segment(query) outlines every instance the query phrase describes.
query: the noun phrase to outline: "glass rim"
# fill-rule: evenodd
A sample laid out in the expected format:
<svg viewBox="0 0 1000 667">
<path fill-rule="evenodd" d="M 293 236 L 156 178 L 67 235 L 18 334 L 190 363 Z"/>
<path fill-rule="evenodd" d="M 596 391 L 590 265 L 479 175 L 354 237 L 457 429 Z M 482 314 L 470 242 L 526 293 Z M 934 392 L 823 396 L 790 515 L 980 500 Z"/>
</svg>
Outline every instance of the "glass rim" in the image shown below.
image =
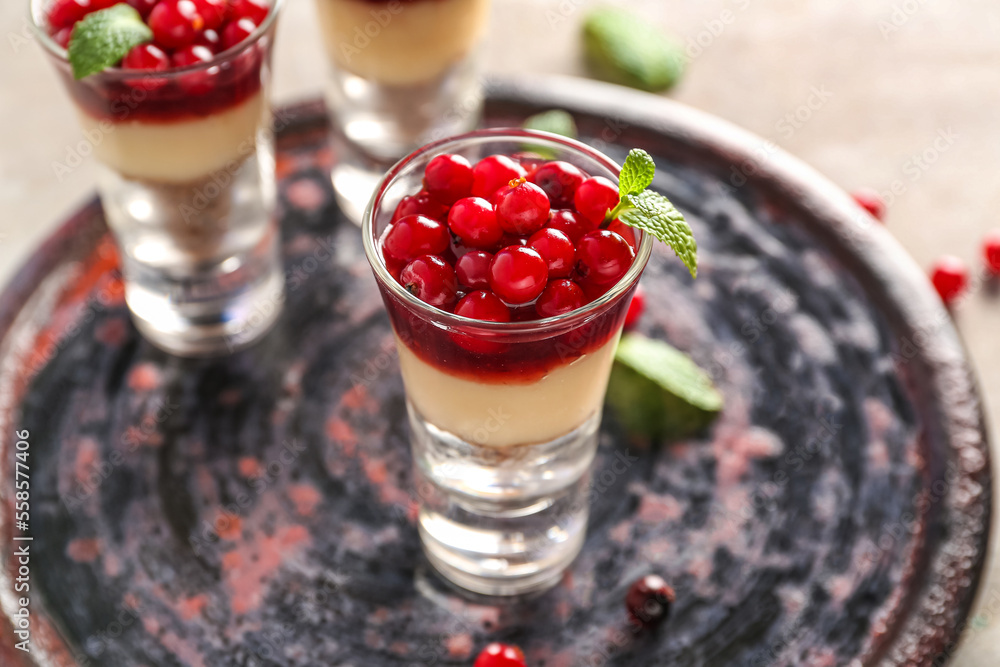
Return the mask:
<svg viewBox="0 0 1000 667">
<path fill-rule="evenodd" d="M 593 301 L 575 310 L 557 316 L 535 320 L 516 322 L 489 322 L 465 317 L 444 311 L 420 300 L 392 278 L 377 247 L 374 232 L 374 215 L 388 189 L 404 169 L 417 160 L 429 154 L 448 152 L 445 147 L 504 140 L 519 141 L 530 139 L 540 144 L 577 151 L 608 169 L 617 177 L 620 173 L 620 166 L 610 158 L 599 151 L 577 140 L 546 132 L 519 128 L 487 128 L 434 141 L 409 154 L 393 165 L 379 183 L 366 209 L 362 223 L 362 233 L 365 253 L 378 281 L 407 306 L 436 324 L 493 333 L 537 333 L 539 329 L 556 328 L 570 324 L 579 324 L 601 313 L 630 289 L 637 282 L 651 255 L 652 236 L 640 229 L 633 228 L 637 236 L 637 246 L 635 259 L 626 274 L 607 292 Z"/>
<path fill-rule="evenodd" d="M 230 48 L 215 54 L 212 60 L 183 67 L 172 67 L 166 70 L 157 71 L 145 70 L 128 70 L 118 67 L 112 67 L 80 80 L 95 78 L 112 79 L 128 79 L 154 77 L 158 79 L 168 79 L 176 75 L 210 69 L 235 58 L 260 41 L 263 36 L 269 32 L 277 20 L 280 8 L 284 5 L 285 0 L 271 0 L 271 10 L 265 19 L 245 40 Z M 35 36 L 49 54 L 59 60 L 61 65 L 69 65 L 67 50 L 53 40 L 40 21 L 43 16 L 42 7 L 46 0 L 28 0 L 30 23 Z"/>
</svg>

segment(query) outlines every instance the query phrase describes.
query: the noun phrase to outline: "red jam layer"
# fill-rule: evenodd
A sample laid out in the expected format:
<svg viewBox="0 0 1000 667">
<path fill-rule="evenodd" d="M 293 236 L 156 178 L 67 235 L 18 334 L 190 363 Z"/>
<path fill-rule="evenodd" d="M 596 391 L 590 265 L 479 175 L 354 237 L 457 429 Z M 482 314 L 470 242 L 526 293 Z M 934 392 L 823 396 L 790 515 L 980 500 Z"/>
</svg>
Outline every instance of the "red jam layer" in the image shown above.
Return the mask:
<svg viewBox="0 0 1000 667">
<path fill-rule="evenodd" d="M 262 89 L 262 76 L 269 57 L 268 49 L 258 43 L 250 46 L 238 56 L 211 67 L 180 74 L 151 72 L 122 77 L 117 69 L 114 74 L 91 76 L 79 81 L 74 79 L 68 67 L 58 68 L 69 91 L 79 105 L 90 115 L 98 119 L 114 122 L 139 121 L 164 123 L 203 118 L 236 106 L 257 94 Z"/>
<path fill-rule="evenodd" d="M 398 298 L 383 288 L 382 293 L 394 330 L 402 343 L 423 361 L 448 374 L 483 383 L 531 383 L 587 354 L 600 348 L 616 335 L 623 325 L 634 286 L 602 312 L 584 324 L 568 331 L 539 340 L 524 341 L 516 336 L 489 338 L 464 334 L 459 330 L 445 330 L 431 324 L 408 309 Z"/>
</svg>

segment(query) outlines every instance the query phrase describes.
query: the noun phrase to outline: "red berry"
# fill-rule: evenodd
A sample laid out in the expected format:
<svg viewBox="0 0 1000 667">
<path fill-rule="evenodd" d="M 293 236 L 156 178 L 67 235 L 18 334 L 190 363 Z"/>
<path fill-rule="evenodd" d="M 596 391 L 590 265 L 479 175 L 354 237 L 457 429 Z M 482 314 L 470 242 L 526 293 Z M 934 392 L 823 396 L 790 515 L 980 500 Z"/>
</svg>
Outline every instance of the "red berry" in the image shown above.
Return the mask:
<svg viewBox="0 0 1000 667">
<path fill-rule="evenodd" d="M 517 185 L 513 184 L 498 197 L 496 205 L 497 220 L 504 231 L 521 235 L 530 235 L 544 227 L 549 218 L 550 210 L 550 204 L 547 195 L 540 187 L 521 178 Z"/>
<path fill-rule="evenodd" d="M 451 266 L 440 257 L 433 255 L 424 255 L 409 262 L 401 272 L 399 281 L 404 287 L 408 291 L 419 299 L 433 306 L 442 307 L 454 303 L 457 295 L 457 283 L 454 271 Z"/>
<path fill-rule="evenodd" d="M 72 27 L 65 27 L 55 32 L 52 36 L 54 41 L 65 49 L 68 48 L 72 33 Z"/>
<path fill-rule="evenodd" d="M 187 67 L 201 64 L 212 60 L 214 55 L 208 47 L 193 44 L 182 48 L 175 52 L 171 58 L 172 65 L 178 68 Z"/>
<path fill-rule="evenodd" d="M 459 258 L 455 264 L 455 270 L 459 285 L 465 288 L 476 290 L 489 289 L 489 268 L 493 258 L 493 254 L 483 251 L 472 251 Z"/>
<path fill-rule="evenodd" d="M 619 202 L 619 192 L 618 187 L 605 177 L 592 177 L 585 180 L 577 187 L 574 197 L 574 203 L 577 211 L 596 226 L 603 223 L 609 210 L 614 208 Z"/>
<path fill-rule="evenodd" d="M 467 318 L 493 322 L 509 322 L 511 318 L 510 310 L 506 304 L 492 292 L 479 290 L 468 294 L 460 300 L 455 309 L 455 314 Z"/>
<path fill-rule="evenodd" d="M 565 279 L 549 281 L 535 304 L 535 308 L 539 317 L 543 318 L 552 317 L 570 312 L 582 306 L 587 301 L 583 290 L 573 281 Z"/>
<path fill-rule="evenodd" d="M 990 272 L 995 275 L 1000 275 L 1000 229 L 989 232 L 984 238 L 983 243 L 983 249 L 984 259 L 987 267 Z"/>
<path fill-rule="evenodd" d="M 633 582 L 626 595 L 626 607 L 631 621 L 637 625 L 648 626 L 652 625 L 663 620 L 669 615 L 670 609 L 676 598 L 675 591 L 658 575 L 647 575 Z"/>
<path fill-rule="evenodd" d="M 568 235 L 561 231 L 550 227 L 539 230 L 528 239 L 527 245 L 537 251 L 546 261 L 550 278 L 560 278 L 569 276 L 574 271 L 576 250 Z"/>
<path fill-rule="evenodd" d="M 142 18 L 146 20 L 154 7 L 158 4 L 159 0 L 127 0 L 128 4 L 137 10 Z"/>
<path fill-rule="evenodd" d="M 513 180 L 527 176 L 522 166 L 507 156 L 499 155 L 494 155 L 483 159 L 473 168 L 474 178 L 472 192 L 473 196 L 490 199 L 496 191 Z"/>
<path fill-rule="evenodd" d="M 386 256 L 397 261 L 409 261 L 421 255 L 438 255 L 444 253 L 450 245 L 450 240 L 447 228 L 442 223 L 422 215 L 414 215 L 403 218 L 389 227 L 383 236 L 382 245 L 383 251 Z"/>
<path fill-rule="evenodd" d="M 942 300 L 948 305 L 965 291 L 968 283 L 968 271 L 963 261 L 958 257 L 947 255 L 937 260 L 932 267 L 931 274 L 931 280 Z"/>
<path fill-rule="evenodd" d="M 447 154 L 443 154 L 432 159 L 425 169 L 424 180 L 425 189 L 439 202 L 446 205 L 452 205 L 458 200 L 469 196 L 472 190 L 474 176 L 471 164 L 462 156 Z"/>
<path fill-rule="evenodd" d="M 480 653 L 475 662 L 473 667 L 526 667 L 524 656 L 522 651 L 518 647 L 497 643 L 491 643 Z"/>
<path fill-rule="evenodd" d="M 215 68 L 208 68 L 180 75 L 178 82 L 185 92 L 194 95 L 203 95 L 216 89 L 217 82 Z M 194 66 L 209 62 L 215 58 L 212 50 L 205 46 L 192 44 L 175 52 L 171 58 L 172 64 L 178 68 Z"/>
<path fill-rule="evenodd" d="M 222 43 L 223 49 L 227 50 L 236 46 L 248 38 L 257 28 L 257 24 L 246 18 L 241 18 L 226 25 L 222 33 Z"/>
<path fill-rule="evenodd" d="M 148 19 L 148 24 L 153 33 L 156 43 L 170 49 L 177 49 L 193 43 L 197 35 L 205 27 L 205 20 L 198 12 L 196 6 L 192 0 L 161 0 L 151 12 Z"/>
<path fill-rule="evenodd" d="M 231 16 L 233 20 L 246 18 L 251 20 L 254 24 L 259 26 L 267 16 L 270 10 L 269 6 L 265 0 L 232 0 L 231 5 Z"/>
<path fill-rule="evenodd" d="M 213 29 L 206 29 L 196 37 L 194 44 L 208 48 L 212 51 L 213 54 L 219 53 L 222 49 L 222 44 L 221 37 L 218 31 Z"/>
<path fill-rule="evenodd" d="M 530 175 L 529 180 L 537 185 L 547 194 L 553 207 L 564 208 L 573 205 L 575 192 L 580 184 L 586 179 L 586 175 L 579 169 L 573 165 L 562 161 L 553 161 L 540 166 Z"/>
<path fill-rule="evenodd" d="M 456 202 L 449 212 L 447 218 L 449 227 L 464 245 L 471 248 L 491 248 L 497 246 L 504 234 L 493 208 L 487 200 L 476 197 L 467 197 Z"/>
<path fill-rule="evenodd" d="M 191 0 L 195 5 L 198 12 L 204 20 L 204 25 L 206 29 L 217 30 L 225 23 L 229 9 L 227 0 Z"/>
<path fill-rule="evenodd" d="M 416 195 L 405 196 L 400 202 L 394 212 L 391 222 L 395 222 L 404 217 L 411 215 L 423 215 L 439 221 L 443 222 L 447 219 L 448 211 L 447 207 L 434 201 L 426 191 L 422 191 Z"/>
<path fill-rule="evenodd" d="M 577 270 L 582 279 L 597 285 L 610 285 L 615 283 L 625 275 L 634 260 L 634 250 L 619 234 L 606 230 L 595 230 L 584 235 L 577 246 Z"/>
<path fill-rule="evenodd" d="M 871 188 L 860 188 L 851 193 L 853 200 L 875 218 L 880 221 L 884 219 L 886 208 L 885 202 L 877 191 Z"/>
<path fill-rule="evenodd" d="M 548 281 L 548 272 L 546 262 L 535 250 L 520 246 L 509 246 L 496 253 L 490 265 L 490 286 L 494 293 L 508 303 L 513 304 L 527 303 L 539 296 Z"/>
<path fill-rule="evenodd" d="M 631 330 L 637 325 L 645 309 L 645 292 L 641 285 L 638 285 L 634 293 L 627 312 L 624 324 L 625 330 Z"/>
<path fill-rule="evenodd" d="M 558 210 L 553 211 L 548 226 L 553 229 L 556 229 L 565 233 L 574 244 L 578 243 L 580 238 L 586 233 L 594 230 L 596 226 L 577 212 L 572 210 Z"/>
<path fill-rule="evenodd" d="M 132 48 L 122 61 L 122 68 L 130 70 L 138 70 L 161 71 L 169 69 L 171 65 L 170 58 L 160 49 L 152 44 L 143 44 Z"/>
<path fill-rule="evenodd" d="M 110 7 L 116 4 L 122 0 L 56 0 L 47 14 L 50 27 L 57 30 L 66 27 L 70 27 L 90 13 Z"/>
</svg>

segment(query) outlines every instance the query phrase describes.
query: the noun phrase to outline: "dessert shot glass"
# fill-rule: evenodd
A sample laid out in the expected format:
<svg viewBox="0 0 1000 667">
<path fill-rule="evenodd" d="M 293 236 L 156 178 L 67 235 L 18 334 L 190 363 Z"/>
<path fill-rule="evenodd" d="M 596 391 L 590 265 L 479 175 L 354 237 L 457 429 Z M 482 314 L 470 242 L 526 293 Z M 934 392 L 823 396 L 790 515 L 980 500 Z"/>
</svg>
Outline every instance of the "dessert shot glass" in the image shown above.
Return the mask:
<svg viewBox="0 0 1000 667">
<path fill-rule="evenodd" d="M 474 129 L 480 120 L 483 98 L 480 70 L 479 46 L 487 26 L 492 0 L 316 0 L 321 31 L 331 67 L 326 97 L 333 116 L 338 162 L 333 174 L 333 184 L 343 211 L 358 224 L 374 189 L 388 167 L 425 143 Z"/>
<path fill-rule="evenodd" d="M 363 241 L 395 333 L 408 410 L 422 546 L 431 564 L 450 582 L 477 593 L 510 596 L 553 586 L 584 544 L 588 515 L 589 478 L 608 380 L 629 303 L 651 252 L 651 236 L 627 227 L 636 255 L 626 275 L 598 299 L 567 314 L 539 320 L 495 323 L 465 318 L 434 307 L 416 298 L 395 280 L 388 269 L 379 242 L 401 197 L 420 191 L 425 167 L 436 155 L 459 154 L 474 162 L 489 155 L 518 153 L 527 141 L 555 160 L 567 161 L 592 175 L 617 180 L 619 167 L 609 158 L 579 142 L 549 134 L 520 130 L 481 130 L 427 145 L 393 166 L 376 191 L 363 219 Z"/>
<path fill-rule="evenodd" d="M 274 142 L 270 104 L 271 54 L 277 20 L 284 0 L 273 0 L 268 16 L 251 36 L 207 62 L 158 72 L 112 68 L 76 81 L 64 49 L 49 36 L 46 18 L 47 0 L 31 0 L 30 7 L 35 33 L 69 93 L 78 115 L 85 143 L 99 164 L 98 187 L 106 218 L 119 248 L 127 303 L 138 330 L 157 347 L 181 356 L 207 356 L 235 351 L 257 341 L 278 318 L 284 303 L 284 283 L 278 225 L 274 215 L 275 198 Z"/>
</svg>

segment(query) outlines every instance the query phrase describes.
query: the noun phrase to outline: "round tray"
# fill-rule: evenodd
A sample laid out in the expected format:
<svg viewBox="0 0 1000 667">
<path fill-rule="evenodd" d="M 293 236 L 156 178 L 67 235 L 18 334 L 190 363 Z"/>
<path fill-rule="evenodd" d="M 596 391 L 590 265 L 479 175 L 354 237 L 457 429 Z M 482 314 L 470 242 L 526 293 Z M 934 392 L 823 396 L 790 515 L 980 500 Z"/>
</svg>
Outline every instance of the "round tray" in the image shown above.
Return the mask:
<svg viewBox="0 0 1000 667">
<path fill-rule="evenodd" d="M 650 302 L 640 330 L 674 343 L 711 372 L 726 399 L 725 411 L 703 436 L 672 444 L 630 440 L 607 413 L 592 488 L 592 523 L 582 555 L 558 587 L 542 596 L 503 604 L 450 591 L 428 572 L 416 540 L 403 393 L 388 324 L 356 230 L 337 211 L 327 173 L 334 161 L 323 106 L 313 102 L 278 111 L 278 170 L 288 287 L 287 310 L 276 330 L 253 349 L 225 359 L 193 361 L 172 358 L 144 342 L 128 321 L 114 247 L 96 201 L 77 213 L 29 260 L 0 299 L 0 475 L 1 601 L 7 620 L 18 606 L 16 547 L 30 545 L 31 654 L 0 648 L 4 665 L 331 665 L 354 666 L 469 665 L 484 643 L 496 639 L 521 644 L 534 667 L 595 665 L 929 665 L 949 654 L 974 595 L 987 545 L 991 492 L 988 451 L 974 379 L 951 322 L 918 269 L 889 235 L 833 185 L 767 143 L 708 116 L 659 98 L 581 80 L 540 79 L 491 85 L 486 116 L 488 125 L 514 125 L 538 110 L 561 107 L 575 114 L 583 139 L 621 161 L 630 146 L 648 149 L 659 165 L 656 183 L 687 215 L 700 241 L 700 276 L 693 282 L 669 251 L 658 248 L 643 279 Z M 622 601 L 631 580 L 647 572 L 661 573 L 678 591 L 671 619 L 656 631 L 632 632 Z M 14 542 L 15 431 L 30 432 L 30 542 Z"/>
</svg>

